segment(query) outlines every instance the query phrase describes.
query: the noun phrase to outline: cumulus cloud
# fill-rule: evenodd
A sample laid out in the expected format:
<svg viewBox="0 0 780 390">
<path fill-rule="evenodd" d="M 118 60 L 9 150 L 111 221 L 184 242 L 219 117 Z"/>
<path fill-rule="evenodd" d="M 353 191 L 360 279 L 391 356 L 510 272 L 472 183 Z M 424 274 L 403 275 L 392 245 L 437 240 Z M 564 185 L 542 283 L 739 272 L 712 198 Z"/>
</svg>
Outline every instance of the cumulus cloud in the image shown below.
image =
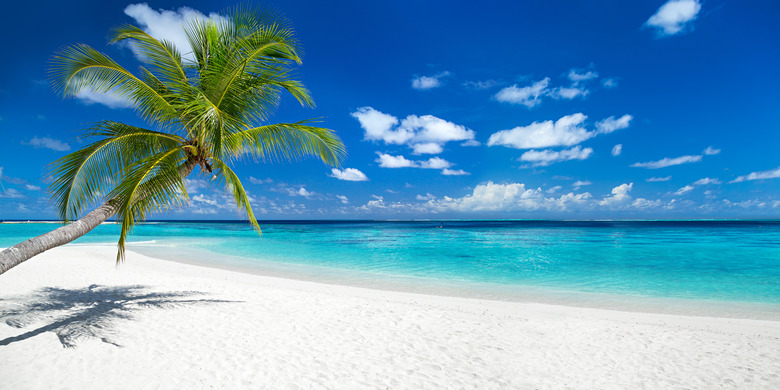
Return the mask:
<svg viewBox="0 0 780 390">
<path fill-rule="evenodd" d="M 458 211 L 469 212 L 492 211 L 521 211 L 548 210 L 563 211 L 573 207 L 586 207 L 591 195 L 587 192 L 578 194 L 570 193 L 555 197 L 546 197 L 542 188 L 528 188 L 522 183 L 514 183 L 503 184 L 491 182 L 475 186 L 472 192 L 460 198 L 445 197 L 440 199 L 430 200 L 425 204 L 429 210 L 440 211 Z"/>
<path fill-rule="evenodd" d="M 41 187 L 33 185 L 27 184 L 25 184 L 25 188 L 28 190 L 33 191 L 37 191 L 41 190 Z"/>
<path fill-rule="evenodd" d="M 462 169 L 454 170 L 448 169 L 446 168 L 442 170 L 442 174 L 445 175 L 451 176 L 470 175 L 470 173 L 463 170 Z"/>
<path fill-rule="evenodd" d="M 215 13 L 211 13 L 207 16 L 200 12 L 191 8 L 185 7 L 181 7 L 177 10 L 173 10 L 153 9 L 145 3 L 129 4 L 124 10 L 124 13 L 135 20 L 135 24 L 154 38 L 171 42 L 181 53 L 184 59 L 194 60 L 189 42 L 184 31 L 184 23 L 194 19 L 202 21 L 208 20 L 219 23 L 228 23 L 227 19 Z M 140 53 L 131 46 L 137 57 Z"/>
<path fill-rule="evenodd" d="M 358 120 L 365 133 L 365 140 L 380 141 L 390 144 L 406 145 L 414 150 L 414 154 L 437 154 L 443 152 L 443 145 L 451 141 L 474 141 L 475 132 L 467 128 L 431 115 L 410 115 L 401 121 L 391 115 L 383 113 L 371 107 L 362 107 L 350 115 Z"/>
<path fill-rule="evenodd" d="M 378 157 L 376 161 L 381 165 L 378 166 L 385 168 L 414 168 L 437 169 L 443 169 L 451 167 L 451 163 L 443 159 L 436 157 L 431 158 L 427 160 L 417 161 L 419 160 L 410 160 L 401 155 L 395 156 L 378 152 L 377 153 Z"/>
<path fill-rule="evenodd" d="M 747 181 L 780 178 L 780 167 L 775 169 L 757 172 L 753 172 L 747 175 L 736 177 L 731 183 Z"/>
<path fill-rule="evenodd" d="M 398 134 L 398 131 L 393 131 L 392 128 L 399 123 L 398 118 L 388 114 L 383 113 L 371 107 L 362 107 L 350 115 L 358 120 L 365 133 L 364 138 L 368 140 L 380 140 L 388 143 L 397 144 L 401 144 L 409 140 L 411 136 L 407 134 Z"/>
<path fill-rule="evenodd" d="M 431 200 L 436 198 L 435 196 L 429 193 L 424 194 L 426 195 L 419 195 L 419 193 L 416 197 L 417 200 L 426 201 Z"/>
<path fill-rule="evenodd" d="M 664 177 L 652 177 L 645 180 L 648 182 L 663 182 L 670 181 L 672 177 L 673 176 L 668 176 Z"/>
<path fill-rule="evenodd" d="M 488 142 L 488 146 L 501 145 L 521 149 L 540 148 L 556 146 L 571 146 L 582 142 L 594 136 L 594 134 L 586 129 L 583 124 L 587 116 L 581 113 L 568 115 L 561 118 L 554 122 L 550 120 L 542 122 L 534 122 L 527 126 L 519 126 L 512 129 L 498 131 L 490 136 Z"/>
<path fill-rule="evenodd" d="M 628 127 L 631 120 L 631 115 L 625 115 L 619 119 L 611 117 L 598 122 L 596 130 L 592 131 L 587 130 L 584 123 L 588 117 L 580 112 L 562 117 L 554 122 L 550 120 L 542 122 L 535 122 L 526 126 L 519 126 L 512 129 L 499 131 L 491 135 L 487 141 L 488 146 L 501 145 L 521 149 L 542 148 L 558 146 L 573 146 L 594 137 L 599 134 L 604 134 Z"/>
<path fill-rule="evenodd" d="M 596 132 L 600 134 L 608 134 L 618 130 L 624 129 L 629 127 L 630 123 L 633 118 L 631 115 L 624 115 L 616 120 L 614 116 L 611 116 L 600 121 L 596 122 Z"/>
<path fill-rule="evenodd" d="M 548 87 L 550 80 L 549 76 L 528 86 L 520 87 L 516 84 L 502 89 L 494 96 L 497 101 L 507 103 L 524 105 L 529 108 L 533 107 L 541 102 L 540 98 L 548 92 Z"/>
<path fill-rule="evenodd" d="M 65 142 L 55 139 L 48 137 L 38 137 L 36 136 L 28 141 L 23 141 L 22 144 L 30 145 L 37 149 L 42 148 L 50 149 L 56 151 L 68 151 L 72 149 L 69 144 Z"/>
<path fill-rule="evenodd" d="M 664 4 L 646 21 L 645 25 L 656 29 L 658 36 L 670 36 L 692 29 L 692 23 L 696 18 L 701 8 L 701 4 L 699 0 L 669 0 Z"/>
<path fill-rule="evenodd" d="M 348 197 L 343 195 L 336 195 L 337 198 L 344 204 L 348 204 L 349 202 Z"/>
<path fill-rule="evenodd" d="M 648 162 L 638 162 L 631 165 L 631 167 L 639 167 L 651 169 L 656 169 L 688 163 L 698 162 L 702 160 L 702 155 L 686 155 L 681 157 L 671 158 L 664 158 L 660 160 Z"/>
<path fill-rule="evenodd" d="M 461 169 L 455 170 L 450 169 L 453 164 L 446 160 L 436 157 L 425 160 L 411 160 L 401 155 L 396 156 L 377 152 L 378 158 L 374 161 L 378 162 L 380 167 L 385 168 L 410 168 L 433 169 L 437 169 L 441 170 L 442 175 L 469 175 L 469 173 Z"/>
<path fill-rule="evenodd" d="M 531 163 L 535 166 L 546 166 L 558 162 L 573 160 L 585 160 L 592 154 L 593 150 L 592 148 L 582 148 L 579 146 L 575 146 L 576 147 L 559 151 L 545 150 L 538 151 L 536 150 L 530 150 L 522 154 L 518 160 Z"/>
<path fill-rule="evenodd" d="M 622 144 L 616 144 L 611 150 L 612 157 L 613 156 L 619 156 L 622 152 Z"/>
<path fill-rule="evenodd" d="M 442 83 L 441 79 L 451 75 L 451 72 L 445 71 L 438 74 L 431 76 L 415 76 L 412 80 L 412 88 L 420 90 L 427 90 L 440 87 Z"/>
<path fill-rule="evenodd" d="M 567 76 L 571 84 L 567 86 L 558 86 L 554 87 L 550 85 L 550 78 L 548 77 L 524 86 L 520 86 L 516 84 L 504 88 L 494 95 L 495 99 L 500 102 L 523 105 L 529 108 L 531 108 L 541 103 L 544 97 L 555 99 L 563 99 L 570 100 L 579 97 L 586 97 L 590 92 L 586 86 L 590 81 L 598 78 L 598 73 L 592 70 L 574 69 L 570 70 Z"/>
<path fill-rule="evenodd" d="M 366 175 L 358 169 L 352 168 L 346 168 L 343 170 L 333 168 L 331 172 L 332 172 L 331 177 L 334 177 L 340 180 L 349 181 L 367 181 L 368 179 Z"/>
<path fill-rule="evenodd" d="M 633 183 L 624 183 L 612 189 L 611 194 L 600 201 L 599 204 L 603 206 L 612 206 L 624 204 L 629 201 L 630 201 L 631 197 L 629 194 L 633 187 Z"/>
</svg>

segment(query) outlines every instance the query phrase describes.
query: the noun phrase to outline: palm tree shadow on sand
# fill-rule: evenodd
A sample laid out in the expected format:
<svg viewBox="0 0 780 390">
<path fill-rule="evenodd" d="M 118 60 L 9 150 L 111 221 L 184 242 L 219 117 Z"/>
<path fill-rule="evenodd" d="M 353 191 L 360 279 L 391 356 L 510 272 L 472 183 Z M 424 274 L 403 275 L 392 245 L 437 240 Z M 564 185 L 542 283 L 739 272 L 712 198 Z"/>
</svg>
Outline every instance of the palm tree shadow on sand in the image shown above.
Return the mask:
<svg viewBox="0 0 780 390">
<path fill-rule="evenodd" d="M 121 346 L 111 338 L 115 324 L 123 320 L 132 320 L 134 312 L 146 309 L 169 309 L 192 305 L 198 305 L 239 302 L 235 301 L 208 299 L 187 299 L 204 293 L 193 291 L 152 292 L 145 286 L 136 285 L 124 286 L 103 286 L 94 284 L 88 287 L 80 289 L 68 289 L 49 287 L 41 289 L 31 294 L 0 301 L 0 320 L 12 327 L 21 328 L 43 321 L 48 324 L 22 334 L 0 340 L 0 347 L 16 342 L 25 340 L 45 332 L 55 332 L 64 348 L 73 348 L 80 339 L 97 338 L 112 345 Z"/>
</svg>

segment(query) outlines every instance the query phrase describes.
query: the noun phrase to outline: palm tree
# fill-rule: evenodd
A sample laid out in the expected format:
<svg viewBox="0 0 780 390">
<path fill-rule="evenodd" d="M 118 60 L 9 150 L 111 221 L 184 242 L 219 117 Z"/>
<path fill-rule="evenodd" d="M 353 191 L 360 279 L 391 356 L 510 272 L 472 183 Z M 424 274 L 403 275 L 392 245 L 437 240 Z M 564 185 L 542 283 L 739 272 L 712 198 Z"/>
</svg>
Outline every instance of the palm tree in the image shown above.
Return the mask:
<svg viewBox="0 0 780 390">
<path fill-rule="evenodd" d="M 296 159 L 308 155 L 315 156 L 330 165 L 338 165 L 345 154 L 345 147 L 332 130 L 313 126 L 311 121 L 257 125 L 266 122 L 284 90 L 305 106 L 314 106 L 309 93 L 290 71 L 301 62 L 293 32 L 281 18 L 251 10 L 237 9 L 218 21 L 199 19 L 190 20 L 183 26 L 192 51 L 185 56 L 171 42 L 154 38 L 138 27 L 127 25 L 114 29 L 112 43 L 129 43 L 143 64 L 138 75 L 133 74 L 104 54 L 87 45 L 79 44 L 64 49 L 53 57 L 51 73 L 56 88 L 68 98 L 83 92 L 112 93 L 132 102 L 137 112 L 154 130 L 111 121 L 94 124 L 82 137 L 90 141 L 87 146 L 52 163 L 50 192 L 62 221 L 73 221 L 87 208 L 103 203 L 74 222 L 0 252 L 0 274 L 45 250 L 67 243 L 83 235 L 112 216 L 122 225 L 118 245 L 117 263 L 123 260 L 126 237 L 136 223 L 145 219 L 150 213 L 168 211 L 188 201 L 184 180 L 196 167 L 224 186 L 255 228 L 260 231 L 245 189 L 231 166 L 240 158 L 249 156 L 259 160 Z"/>
</svg>

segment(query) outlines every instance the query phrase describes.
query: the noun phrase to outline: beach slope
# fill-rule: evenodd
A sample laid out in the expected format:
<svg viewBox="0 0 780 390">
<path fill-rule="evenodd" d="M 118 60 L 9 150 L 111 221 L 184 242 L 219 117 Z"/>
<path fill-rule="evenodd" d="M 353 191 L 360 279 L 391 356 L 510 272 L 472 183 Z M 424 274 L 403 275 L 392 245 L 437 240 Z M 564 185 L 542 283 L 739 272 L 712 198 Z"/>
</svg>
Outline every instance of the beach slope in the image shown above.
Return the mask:
<svg viewBox="0 0 780 390">
<path fill-rule="evenodd" d="M 486 388 L 780 388 L 780 322 L 638 313 L 391 292 L 274 278 L 171 262 L 129 252 L 125 265 L 114 267 L 115 247 L 94 245 L 57 247 L 0 276 L 0 389 L 72 388 L 77 389 L 131 388 L 374 388 L 379 389 Z"/>
</svg>

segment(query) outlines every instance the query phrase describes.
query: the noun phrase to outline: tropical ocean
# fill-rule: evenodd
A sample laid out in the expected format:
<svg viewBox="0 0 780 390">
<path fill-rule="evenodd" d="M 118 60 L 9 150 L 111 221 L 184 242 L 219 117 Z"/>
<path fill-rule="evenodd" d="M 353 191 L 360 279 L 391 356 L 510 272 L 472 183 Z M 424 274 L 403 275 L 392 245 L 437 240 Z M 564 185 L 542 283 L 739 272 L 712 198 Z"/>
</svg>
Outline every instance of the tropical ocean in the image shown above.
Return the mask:
<svg viewBox="0 0 780 390">
<path fill-rule="evenodd" d="M 129 240 L 128 249 L 159 258 L 275 276 L 384 289 L 507 300 L 657 312 L 780 320 L 780 221 L 537 221 L 533 220 L 489 221 L 462 220 L 454 221 L 262 221 L 262 238 L 245 222 L 152 222 L 137 226 Z M 0 225 L 0 247 L 7 247 L 57 227 L 54 223 L 4 223 Z M 72 244 L 116 244 L 119 227 L 106 223 Z"/>
</svg>

